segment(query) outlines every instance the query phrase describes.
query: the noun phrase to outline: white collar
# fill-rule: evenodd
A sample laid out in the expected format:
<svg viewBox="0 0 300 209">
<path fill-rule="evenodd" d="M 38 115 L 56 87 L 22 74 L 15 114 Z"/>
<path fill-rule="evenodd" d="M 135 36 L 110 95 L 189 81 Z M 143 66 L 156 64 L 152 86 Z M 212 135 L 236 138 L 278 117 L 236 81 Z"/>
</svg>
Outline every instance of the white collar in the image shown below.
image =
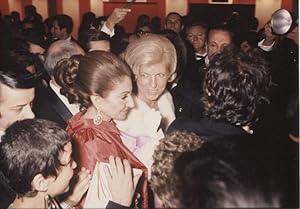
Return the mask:
<svg viewBox="0 0 300 209">
<path fill-rule="evenodd" d="M 5 132 L 0 130 L 0 142 L 1 144 L 1 140 L 2 136 L 6 133 Z"/>
<path fill-rule="evenodd" d="M 61 87 L 56 86 L 53 81 L 54 80 L 50 80 L 49 85 L 50 87 L 55 93 L 59 98 L 66 106 L 73 115 L 77 114 L 79 111 L 79 104 L 70 104 L 68 100 L 65 96 L 60 93 L 60 91 Z"/>
<path fill-rule="evenodd" d="M 208 66 L 210 61 L 209 60 L 208 56 L 206 56 L 205 58 L 205 62 L 206 68 Z"/>
</svg>

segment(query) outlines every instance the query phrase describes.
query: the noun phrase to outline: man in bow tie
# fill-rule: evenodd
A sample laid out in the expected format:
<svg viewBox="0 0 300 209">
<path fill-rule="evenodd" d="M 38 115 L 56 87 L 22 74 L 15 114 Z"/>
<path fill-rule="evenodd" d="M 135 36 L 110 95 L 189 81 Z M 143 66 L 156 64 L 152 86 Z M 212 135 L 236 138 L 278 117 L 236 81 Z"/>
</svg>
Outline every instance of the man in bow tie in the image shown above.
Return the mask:
<svg viewBox="0 0 300 209">
<path fill-rule="evenodd" d="M 206 52 L 207 26 L 206 24 L 199 22 L 196 22 L 192 23 L 186 27 L 186 37 L 188 41 L 192 46 L 195 52 L 195 57 L 196 61 L 203 59 L 206 55 L 207 54 Z"/>
</svg>

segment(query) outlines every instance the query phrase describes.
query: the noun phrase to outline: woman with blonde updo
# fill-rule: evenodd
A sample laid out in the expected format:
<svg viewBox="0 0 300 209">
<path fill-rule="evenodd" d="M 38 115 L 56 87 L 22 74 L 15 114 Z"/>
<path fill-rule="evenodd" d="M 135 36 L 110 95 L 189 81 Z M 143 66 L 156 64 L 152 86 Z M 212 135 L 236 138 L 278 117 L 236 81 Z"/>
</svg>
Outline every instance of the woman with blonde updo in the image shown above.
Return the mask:
<svg viewBox="0 0 300 209">
<path fill-rule="evenodd" d="M 75 55 L 70 58 L 60 61 L 56 67 L 54 75 L 57 83 L 62 87 L 61 93 L 67 97 L 70 103 L 80 103 L 81 111 L 70 119 L 68 124 L 67 131 L 74 139 L 75 149 L 75 157 L 77 157 L 79 165 L 93 171 L 97 162 L 108 162 L 109 156 L 118 157 L 125 160 L 124 165 L 129 162 L 132 167 L 142 169 L 147 179 L 147 169 L 123 144 L 120 137 L 120 133 L 113 121 L 114 119 L 121 120 L 126 119 L 129 109 L 133 107 L 133 101 L 131 96 L 132 88 L 131 72 L 128 65 L 119 58 L 111 53 L 103 51 L 94 51 L 86 53 L 86 55 Z M 119 197 L 111 201 L 127 207 L 131 205 L 134 192 L 127 188 L 129 198 Z M 144 180 L 142 191 L 143 208 L 147 207 L 147 182 Z M 124 188 L 119 188 L 118 192 Z"/>
</svg>

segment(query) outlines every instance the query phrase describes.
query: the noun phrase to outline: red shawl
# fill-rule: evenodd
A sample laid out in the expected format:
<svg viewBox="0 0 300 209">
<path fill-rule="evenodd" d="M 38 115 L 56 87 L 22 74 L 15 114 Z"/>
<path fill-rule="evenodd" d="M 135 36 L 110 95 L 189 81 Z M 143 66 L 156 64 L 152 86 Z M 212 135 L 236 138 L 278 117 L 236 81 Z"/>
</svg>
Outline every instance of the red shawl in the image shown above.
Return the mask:
<svg viewBox="0 0 300 209">
<path fill-rule="evenodd" d="M 108 122 L 102 121 L 101 125 L 95 125 L 92 119 L 88 119 L 82 118 L 84 112 L 79 112 L 70 119 L 68 124 L 67 131 L 69 135 L 73 138 L 74 146 L 75 159 L 77 159 L 79 167 L 84 167 L 92 171 L 93 171 L 97 161 L 104 162 L 108 162 L 108 157 L 111 155 L 123 159 L 127 159 L 133 168 L 143 169 L 144 176 L 140 178 L 143 182 L 142 191 L 141 193 L 143 198 L 142 207 L 144 208 L 148 208 L 148 202 L 147 179 L 147 168 L 135 157 L 133 153 L 124 146 L 120 137 L 120 133 L 116 126 L 114 122 Z M 80 203 L 83 207 L 84 200 Z"/>
</svg>

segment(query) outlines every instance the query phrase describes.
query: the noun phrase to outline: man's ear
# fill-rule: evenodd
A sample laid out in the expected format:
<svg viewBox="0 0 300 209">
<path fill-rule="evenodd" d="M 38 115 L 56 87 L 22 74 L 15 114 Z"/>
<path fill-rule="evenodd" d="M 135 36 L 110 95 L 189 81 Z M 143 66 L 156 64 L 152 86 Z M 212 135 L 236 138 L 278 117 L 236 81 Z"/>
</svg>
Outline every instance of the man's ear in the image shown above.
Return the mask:
<svg viewBox="0 0 300 209">
<path fill-rule="evenodd" d="M 31 183 L 33 190 L 41 192 L 46 192 L 48 190 L 48 186 L 50 178 L 44 178 L 42 174 L 37 174 L 33 179 Z"/>
<path fill-rule="evenodd" d="M 177 75 L 177 73 L 175 72 L 171 74 L 168 80 L 168 82 L 170 82 L 174 81 Z"/>
</svg>

